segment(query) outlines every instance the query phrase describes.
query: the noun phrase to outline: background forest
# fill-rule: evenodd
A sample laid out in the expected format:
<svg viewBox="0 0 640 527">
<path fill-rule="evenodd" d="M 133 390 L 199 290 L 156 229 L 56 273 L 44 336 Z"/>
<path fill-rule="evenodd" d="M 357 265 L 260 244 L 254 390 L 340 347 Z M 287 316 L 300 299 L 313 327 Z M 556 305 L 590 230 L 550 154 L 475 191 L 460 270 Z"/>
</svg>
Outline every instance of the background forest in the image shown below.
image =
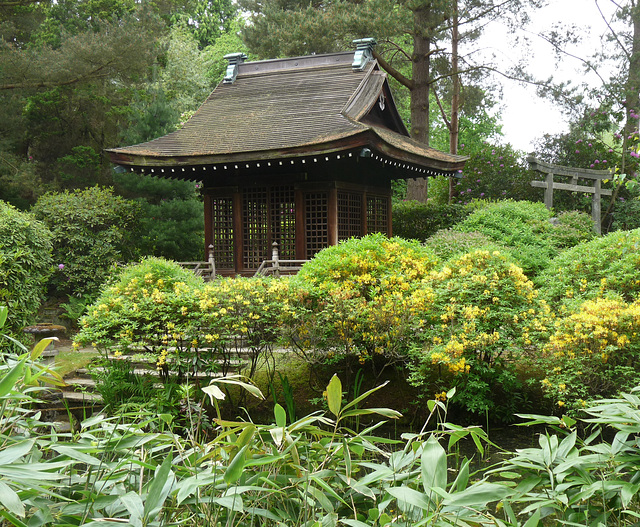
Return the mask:
<svg viewBox="0 0 640 527">
<path fill-rule="evenodd" d="M 525 27 L 530 13 L 546 2 L 475 0 L 344 0 L 321 2 L 270 0 L 184 0 L 133 0 L 43 1 L 21 0 L 0 2 L 1 49 L 0 56 L 0 199 L 26 211 L 45 195 L 96 186 L 111 188 L 114 195 L 135 202 L 136 230 L 127 242 L 131 254 L 152 254 L 183 261 L 203 258 L 203 218 L 196 184 L 119 173 L 107 162 L 103 149 L 146 141 L 174 130 L 194 112 L 219 81 L 225 68 L 224 54 L 241 51 L 256 59 L 350 49 L 352 39 L 370 35 L 378 39 L 377 58 L 391 79 L 400 110 L 413 136 L 438 148 L 471 156 L 465 177 L 456 187 L 443 181 L 432 184 L 429 197 L 438 203 L 467 202 L 471 199 L 539 199 L 542 192 L 531 189 L 523 153 L 515 151 L 501 136 L 499 105 L 501 94 L 500 78 L 509 77 L 540 85 L 542 93 L 565 105 L 573 122 L 569 133 L 541 138 L 536 154 L 544 160 L 583 167 L 616 166 L 631 175 L 628 138 L 637 127 L 637 97 L 638 89 L 634 23 L 638 18 L 635 2 L 620 4 L 610 25 L 612 43 L 620 45 L 605 57 L 584 57 L 585 70 L 612 71 L 595 90 L 556 84 L 552 79 L 535 79 L 525 73 L 526 62 L 506 71 L 496 60 L 480 52 L 480 37 L 491 22 L 499 21 L 509 27 Z M 542 37 L 555 43 L 559 49 L 580 37 L 576 32 L 553 29 Z M 589 208 L 583 197 L 565 196 L 555 205 L 560 209 Z M 400 183 L 397 196 L 426 200 L 425 186 L 406 189 Z M 625 187 L 616 208 L 626 218 L 634 203 Z"/>
</svg>

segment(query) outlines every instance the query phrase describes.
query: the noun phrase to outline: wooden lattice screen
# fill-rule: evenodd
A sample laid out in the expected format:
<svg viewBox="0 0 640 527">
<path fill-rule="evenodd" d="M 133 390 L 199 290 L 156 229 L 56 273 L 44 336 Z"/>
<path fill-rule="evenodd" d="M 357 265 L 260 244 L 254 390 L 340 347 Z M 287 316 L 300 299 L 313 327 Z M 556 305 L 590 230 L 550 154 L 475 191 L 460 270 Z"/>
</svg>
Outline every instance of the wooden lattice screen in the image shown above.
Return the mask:
<svg viewBox="0 0 640 527">
<path fill-rule="evenodd" d="M 279 250 L 280 258 L 285 260 L 289 259 L 291 260 L 296 258 L 296 239 L 295 241 L 296 229 L 295 194 L 293 186 L 279 186 L 270 189 L 270 213 L 271 236 L 269 240 L 269 245 L 275 241 L 279 244 Z"/>
<path fill-rule="evenodd" d="M 329 245 L 328 228 L 328 192 L 310 192 L 305 195 L 306 253 L 306 259 L 311 259 L 315 254 Z"/>
<path fill-rule="evenodd" d="M 388 206 L 388 197 L 368 195 L 367 198 L 367 233 L 373 233 L 378 232 L 388 234 L 388 217 L 389 213 Z"/>
<path fill-rule="evenodd" d="M 354 237 L 358 237 L 362 235 L 362 194 L 354 192 L 338 192 L 337 202 L 338 210 L 338 240 L 341 241 Z"/>
<path fill-rule="evenodd" d="M 245 188 L 243 195 L 243 259 L 242 263 L 243 269 L 257 269 L 262 261 L 268 257 L 269 246 L 268 245 L 268 191 L 266 187 L 259 187 L 257 188 Z"/>
<path fill-rule="evenodd" d="M 211 203 L 212 221 L 212 235 L 213 255 L 216 265 L 220 269 L 234 269 L 233 208 L 233 199 L 229 197 L 214 198 Z"/>
</svg>

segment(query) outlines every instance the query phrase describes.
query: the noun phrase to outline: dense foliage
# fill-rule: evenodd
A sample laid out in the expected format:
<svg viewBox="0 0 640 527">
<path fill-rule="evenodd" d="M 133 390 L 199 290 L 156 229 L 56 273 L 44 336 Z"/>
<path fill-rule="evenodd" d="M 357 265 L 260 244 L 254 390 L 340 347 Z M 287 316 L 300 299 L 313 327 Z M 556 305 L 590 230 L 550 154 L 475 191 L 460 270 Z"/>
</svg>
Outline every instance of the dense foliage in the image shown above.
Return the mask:
<svg viewBox="0 0 640 527">
<path fill-rule="evenodd" d="M 439 230 L 449 228 L 464 219 L 473 211 L 459 204 L 443 205 L 430 201 L 423 203 L 413 200 L 394 202 L 392 210 L 393 232 L 396 237 L 424 241 Z"/>
<path fill-rule="evenodd" d="M 573 303 L 612 293 L 622 296 L 626 301 L 633 301 L 640 290 L 640 280 L 638 280 L 640 229 L 629 231 L 617 231 L 585 243 L 580 244 L 566 251 L 553 260 L 551 265 L 538 279 L 545 297 L 552 303 Z"/>
<path fill-rule="evenodd" d="M 52 248 L 52 235 L 45 225 L 35 219 L 32 215 L 19 211 L 7 203 L 0 201 L 0 302 L 11 309 L 6 328 L 15 336 L 20 336 L 23 327 L 36 322 L 36 315 L 45 294 L 47 281 L 53 271 Z"/>
<path fill-rule="evenodd" d="M 55 274 L 51 283 L 51 294 L 84 295 L 93 296 L 112 272 L 112 268 L 115 264 L 127 262 L 136 256 L 135 248 L 136 232 L 139 226 L 139 207 L 134 203 L 114 195 L 110 189 L 103 189 L 96 186 L 84 190 L 66 191 L 62 193 L 49 193 L 41 197 L 32 209 L 33 214 L 49 228 L 53 235 L 53 257 L 59 268 Z"/>
<path fill-rule="evenodd" d="M 463 232 L 479 232 L 510 249 L 519 264 L 529 276 L 534 276 L 548 266 L 551 259 L 557 255 L 560 250 L 586 239 L 593 237 L 592 224 L 586 220 L 582 221 L 574 214 L 566 217 L 566 222 L 562 215 L 555 225 L 551 222 L 552 214 L 542 203 L 502 201 L 478 209 L 453 228 Z"/>
<path fill-rule="evenodd" d="M 529 424 L 545 424 L 549 428 L 539 436 L 539 446 L 504 454 L 506 459 L 484 474 L 475 471 L 469 458 L 458 455 L 461 439 L 470 438 L 479 456 L 484 455 L 488 437 L 479 427 L 462 427 L 445 421 L 448 400 L 456 397 L 454 389 L 427 402 L 428 416 L 419 433 L 405 434 L 400 441 L 373 435 L 383 420 L 401 417 L 393 409 L 368 407 L 368 398 L 391 387 L 379 386 L 352 400 L 344 400 L 341 380 L 335 375 L 325 388 L 327 410 L 290 421 L 284 408 L 277 403 L 267 424 L 223 418 L 218 406 L 224 385 L 236 386 L 261 399 L 262 393 L 252 384 L 237 377 L 220 377 L 204 388 L 201 396 L 185 391 L 193 409 L 207 396 L 216 408 L 216 417 L 206 435 L 198 427 L 199 416 L 188 411 L 184 414 L 192 433 L 178 434 L 169 415 L 140 411 L 111 418 L 101 413 L 81 420 L 73 433 L 51 432 L 31 409 L 43 387 L 60 384 L 61 378 L 37 361 L 49 341 L 45 339 L 30 354 L 24 348 L 19 356 L 3 353 L 0 368 L 1 427 L 0 470 L 3 474 L 0 515 L 12 525 L 38 527 L 120 525 L 161 527 L 187 522 L 193 525 L 294 526 L 350 525 L 356 527 L 375 527 L 391 525 L 461 525 L 520 527 L 568 521 L 586 526 L 593 517 L 601 524 L 633 525 L 640 506 L 635 476 L 640 468 L 635 436 L 640 432 L 640 396 L 627 392 L 619 399 L 599 400 L 584 410 L 595 432 L 585 441 L 578 436 L 573 419 L 526 415 Z M 374 419 L 361 431 L 351 423 L 360 418 Z M 5 324 L 6 308 L 0 308 L 0 328 Z"/>
</svg>

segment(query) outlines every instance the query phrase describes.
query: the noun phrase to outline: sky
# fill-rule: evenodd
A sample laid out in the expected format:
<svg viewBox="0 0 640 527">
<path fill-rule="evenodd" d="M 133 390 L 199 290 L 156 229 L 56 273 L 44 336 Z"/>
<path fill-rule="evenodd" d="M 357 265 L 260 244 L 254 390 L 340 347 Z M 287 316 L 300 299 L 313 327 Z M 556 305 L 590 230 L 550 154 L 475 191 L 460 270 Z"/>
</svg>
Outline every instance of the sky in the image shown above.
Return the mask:
<svg viewBox="0 0 640 527">
<path fill-rule="evenodd" d="M 582 80 L 585 76 L 578 61 L 568 58 L 556 69 L 553 48 L 541 39 L 535 36 L 535 32 L 550 29 L 554 23 L 570 21 L 590 32 L 590 37 L 586 39 L 581 46 L 572 50 L 577 55 L 588 57 L 600 44 L 600 35 L 606 31 L 606 27 L 597 9 L 595 0 L 550 0 L 547 6 L 536 12 L 532 18 L 532 23 L 527 34 L 533 44 L 529 58 L 529 71 L 535 76 L 546 79 L 550 74 L 562 79 Z M 533 152 L 535 139 L 540 138 L 545 133 L 560 133 L 568 130 L 566 118 L 552 103 L 537 96 L 535 87 L 526 87 L 498 76 L 497 81 L 503 85 L 502 120 L 505 140 L 516 148 L 527 153 Z M 513 45 L 513 36 L 501 25 L 488 26 L 483 41 L 484 46 L 494 52 L 502 65 L 511 64 L 521 51 Z M 605 14 L 611 15 L 610 0 L 599 0 L 599 4 Z M 595 77 L 585 79 L 594 83 L 598 82 Z"/>
</svg>

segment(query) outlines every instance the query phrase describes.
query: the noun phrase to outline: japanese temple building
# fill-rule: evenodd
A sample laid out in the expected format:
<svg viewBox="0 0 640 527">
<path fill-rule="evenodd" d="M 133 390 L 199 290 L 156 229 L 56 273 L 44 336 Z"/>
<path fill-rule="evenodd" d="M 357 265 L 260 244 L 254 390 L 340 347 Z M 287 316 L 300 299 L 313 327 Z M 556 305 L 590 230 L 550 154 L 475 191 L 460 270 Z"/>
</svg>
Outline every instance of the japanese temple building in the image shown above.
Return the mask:
<svg viewBox="0 0 640 527">
<path fill-rule="evenodd" d="M 243 54 L 228 55 L 229 64 L 225 78 L 181 129 L 146 143 L 107 150 L 112 162 L 132 172 L 202 182 L 205 212 L 205 244 L 213 247 L 217 271 L 222 274 L 253 274 L 263 260 L 270 259 L 272 242 L 279 243 L 280 259 L 305 260 L 324 248 L 349 238 L 379 232 L 391 235 L 391 180 L 428 177 L 437 175 L 454 176 L 463 168 L 466 158 L 447 154 L 425 146 L 411 138 L 397 111 L 386 76 L 372 56 L 373 39 L 361 39 L 356 51 L 245 63 Z"/>
</svg>

